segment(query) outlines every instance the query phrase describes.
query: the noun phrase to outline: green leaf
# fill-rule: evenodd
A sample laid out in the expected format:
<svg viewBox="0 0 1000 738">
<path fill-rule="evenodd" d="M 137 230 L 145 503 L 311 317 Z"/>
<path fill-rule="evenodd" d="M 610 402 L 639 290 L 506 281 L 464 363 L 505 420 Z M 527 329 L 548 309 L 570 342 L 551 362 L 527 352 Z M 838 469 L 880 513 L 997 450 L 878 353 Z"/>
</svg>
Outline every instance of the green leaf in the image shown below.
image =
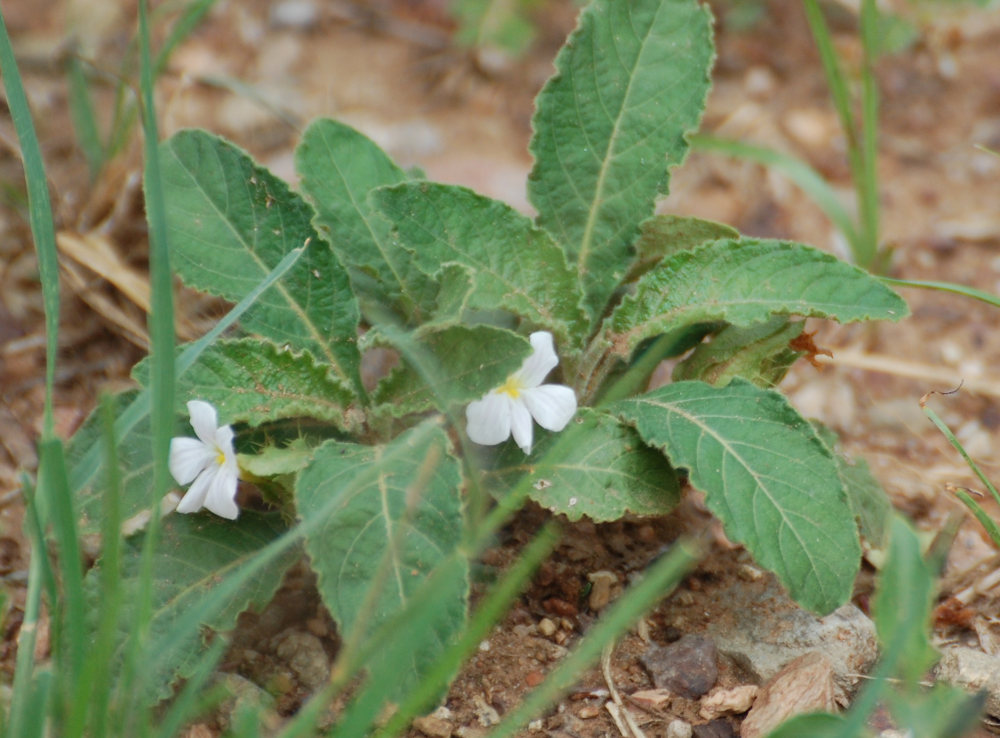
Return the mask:
<svg viewBox="0 0 1000 738">
<path fill-rule="evenodd" d="M 156 699 L 169 697 L 173 681 L 190 673 L 204 653 L 205 645 L 199 629 L 192 629 L 189 638 L 167 642 L 165 637 L 188 612 L 197 607 L 219 581 L 236 572 L 268 544 L 286 531 L 280 516 L 243 511 L 238 521 L 229 521 L 207 514 L 184 515 L 171 514 L 163 520 L 153 566 L 153 597 L 150 630 L 150 657 L 145 665 L 154 672 L 150 676 Z M 260 609 L 271 599 L 287 569 L 301 554 L 293 546 L 249 580 L 223 608 L 200 624 L 217 632 L 233 629 L 240 613 L 250 608 Z M 137 578 L 141 575 L 142 535 L 126 541 L 123 553 L 123 585 L 128 593 L 139 591 Z M 113 662 L 119 665 L 127 637 L 133 634 L 130 625 L 136 603 L 127 600 L 122 615 Z M 87 575 L 88 595 L 92 600 L 100 596 L 99 565 Z M 92 612 L 100 611 L 94 601 Z"/>
<path fill-rule="evenodd" d="M 391 239 L 389 223 L 369 204 L 368 194 L 375 188 L 405 182 L 409 177 L 373 141 L 351 127 L 331 119 L 319 119 L 310 124 L 295 151 L 295 165 L 301 177 L 300 188 L 316 207 L 316 228 L 327 235 L 336 252 L 350 271 L 352 282 L 361 297 L 371 323 L 383 322 L 377 311 L 392 307 L 401 315 L 419 318 L 433 303 L 437 288 L 433 281 L 416 267 L 410 254 Z"/>
<path fill-rule="evenodd" d="M 298 349 L 310 350 L 363 396 L 358 368 L 360 360 L 357 344 L 358 309 L 345 269 L 328 244 L 312 228 L 313 209 L 284 183 L 232 144 L 201 130 L 181 131 L 162 144 L 162 166 L 173 264 L 181 278 L 190 286 L 237 302 L 251 291 L 289 251 L 296 247 L 308 246 L 300 260 L 243 315 L 243 328 Z"/>
<path fill-rule="evenodd" d="M 734 377 L 741 376 L 762 387 L 771 387 L 777 385 L 800 354 L 788 346 L 789 342 L 800 335 L 804 325 L 802 321 L 792 321 L 784 317 L 776 317 L 764 322 L 746 326 L 727 326 L 714 335 L 710 341 L 698 345 L 689 357 L 676 365 L 672 375 L 673 381 L 698 380 L 717 386 L 728 384 Z"/>
<path fill-rule="evenodd" d="M 592 316 L 599 316 L 629 267 L 640 223 L 653 214 L 656 197 L 667 191 L 669 168 L 682 162 L 688 148 L 685 136 L 697 128 L 704 108 L 714 54 L 710 14 L 696 0 L 595 0 L 581 14 L 579 24 L 556 58 L 557 73 L 540 92 L 533 122 L 535 134 L 530 147 L 536 161 L 528 182 L 529 199 L 539 212 L 538 222 L 563 246 L 585 287 L 586 304 Z"/>
<path fill-rule="evenodd" d="M 916 686 L 939 657 L 929 640 L 931 613 L 936 593 L 933 571 L 923 557 L 918 537 L 910 525 L 901 516 L 895 515 L 892 522 L 887 560 L 880 572 L 875 595 L 872 601 L 872 613 L 885 658 L 894 661 L 893 676 L 900 678 L 912 687 Z"/>
<path fill-rule="evenodd" d="M 480 195 L 464 187 L 431 183 L 410 183 L 378 190 L 373 194 L 374 202 L 393 223 L 396 237 L 411 252 L 415 264 L 429 275 L 437 275 L 445 265 L 455 263 L 468 268 L 473 284 L 466 303 L 469 308 L 484 310 L 506 310 L 550 331 L 566 346 L 570 340 L 579 340 L 584 318 L 580 306 L 579 286 L 573 271 L 567 267 L 563 253 L 545 232 L 535 228 L 530 219 L 503 203 Z"/>
<path fill-rule="evenodd" d="M 743 326 L 764 321 L 775 315 L 794 315 L 835 319 L 843 323 L 879 319 L 898 320 L 909 314 L 906 303 L 879 280 L 863 270 L 840 261 L 831 255 L 802 244 L 766 239 L 745 239 L 738 241 L 724 239 L 668 257 L 638 280 L 635 293 L 625 298 L 606 323 L 605 328 L 617 354 L 627 358 L 638 344 L 648 338 L 694 324 L 720 320 Z"/>
<path fill-rule="evenodd" d="M 613 417 L 589 408 L 580 408 L 571 424 L 562 433 L 552 433 L 538 429 L 532 454 L 528 457 L 513 443 L 506 444 L 496 462 L 496 468 L 487 474 L 489 482 L 496 487 L 495 494 L 501 496 L 526 476 L 532 480 L 529 496 L 539 504 L 572 520 L 586 516 L 597 522 L 619 519 L 629 513 L 640 515 L 663 515 L 673 509 L 679 500 L 679 484 L 676 474 L 661 453 L 646 446 L 636 432 Z"/>
<path fill-rule="evenodd" d="M 892 518 L 892 503 L 882 486 L 871 472 L 866 461 L 861 458 L 849 458 L 838 451 L 839 440 L 834 432 L 821 424 L 814 422 L 813 424 L 821 441 L 827 446 L 836 463 L 838 475 L 847 494 L 847 498 L 858 522 L 861 535 L 873 546 L 880 548 L 885 544 Z"/>
<path fill-rule="evenodd" d="M 152 490 L 153 468 L 150 417 L 147 413 L 134 425 L 117 446 L 116 452 L 122 485 L 122 495 L 119 503 L 123 520 L 150 508 L 153 503 Z M 75 493 L 80 532 L 84 535 L 100 535 L 103 510 L 103 494 L 107 483 L 106 470 L 99 473 L 94 473 Z M 97 444 L 102 440 L 101 416 L 98 408 L 89 415 L 67 444 L 67 465 L 71 468 Z M 137 395 L 138 391 L 129 391 L 112 397 L 112 408 L 115 415 L 120 414 Z"/>
<path fill-rule="evenodd" d="M 345 638 L 363 638 L 407 605 L 416 590 L 437 564 L 445 560 L 462 541 L 463 525 L 459 464 L 450 453 L 447 435 L 430 420 L 381 447 L 330 442 L 317 450 L 312 464 L 299 475 L 295 490 L 299 517 L 310 518 L 332 504 L 334 508 L 316 530 L 307 536 L 306 548 L 318 577 L 318 589 Z M 462 576 L 456 578 L 453 589 L 440 597 L 437 620 L 412 647 L 408 663 L 394 669 L 399 684 L 390 691 L 397 699 L 417 684 L 465 621 L 468 590 L 467 564 L 462 565 Z M 374 672 L 383 673 L 377 663 L 370 666 Z"/>
<path fill-rule="evenodd" d="M 657 264 L 665 257 L 684 250 L 690 250 L 706 242 L 722 239 L 738 240 L 742 237 L 737 230 L 727 225 L 694 217 L 664 214 L 653 216 L 641 224 L 639 238 L 636 244 L 637 260 L 625 282 L 633 281 Z"/>
<path fill-rule="evenodd" d="M 509 375 L 516 371 L 531 352 L 530 344 L 522 337 L 508 330 L 487 325 L 443 327 L 432 325 L 410 333 L 385 330 L 380 332 L 386 343 L 398 349 L 403 357 L 403 363 L 378 386 L 373 395 L 374 402 L 395 417 L 436 407 L 444 411 L 453 405 L 477 399 L 503 383 Z"/>
<path fill-rule="evenodd" d="M 706 493 L 708 507 L 720 518 L 729 537 L 745 545 L 759 563 L 774 572 L 798 603 L 811 610 L 826 614 L 849 599 L 861 556 L 856 525 L 840 482 L 834 460 L 813 429 L 780 394 L 739 379 L 719 389 L 699 382 L 678 382 L 633 399 L 619 401 L 608 409 L 634 425 L 645 442 L 663 450 L 675 468 L 687 468 L 693 485 Z"/>
<path fill-rule="evenodd" d="M 253 338 L 218 341 L 204 351 L 190 368 L 177 382 L 177 413 L 186 415 L 186 401 L 199 398 L 216 406 L 221 424 L 245 422 L 252 426 L 279 419 L 305 417 L 330 422 L 348 432 L 356 430 L 362 419 L 354 394 L 326 365 L 318 363 L 309 352 L 293 352 L 270 341 Z M 148 373 L 147 360 L 142 360 L 133 370 L 133 377 L 145 386 Z"/>
</svg>

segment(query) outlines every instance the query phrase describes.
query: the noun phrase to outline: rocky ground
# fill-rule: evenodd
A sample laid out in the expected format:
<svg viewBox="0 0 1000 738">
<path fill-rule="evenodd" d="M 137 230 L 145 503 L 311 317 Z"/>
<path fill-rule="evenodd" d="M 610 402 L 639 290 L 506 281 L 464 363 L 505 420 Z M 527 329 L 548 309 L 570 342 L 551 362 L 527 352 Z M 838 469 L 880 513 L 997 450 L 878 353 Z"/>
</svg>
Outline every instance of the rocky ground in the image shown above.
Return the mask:
<svg viewBox="0 0 1000 738">
<path fill-rule="evenodd" d="M 778 705 L 845 705 L 875 656 L 874 629 L 866 614 L 872 574 L 866 564 L 854 603 L 821 620 L 796 610 L 740 548 L 730 545 L 692 492 L 676 513 L 663 519 L 566 525 L 566 537 L 525 594 L 462 671 L 441 710 L 418 723 L 413 734 L 478 736 L 540 681 L 619 590 L 683 531 L 707 535 L 716 545 L 692 574 L 553 710 L 534 721 L 526 734 L 572 736 L 636 735 L 628 719 L 648 736 L 762 736 Z M 237 142 L 277 173 L 292 179 L 291 151 L 304 124 L 316 116 L 334 116 L 365 131 L 404 166 L 419 165 L 433 179 L 464 184 L 524 209 L 532 102 L 577 11 L 569 0 L 538 3 L 536 42 L 520 58 L 456 47 L 445 0 L 287 0 L 280 2 L 221 0 L 194 34 L 177 49 L 157 91 L 164 136 L 186 125 L 208 128 Z M 63 63 L 74 44 L 107 73 L 100 109 L 110 109 L 114 80 L 134 26 L 131 6 L 94 0 L 5 3 L 4 9 L 26 76 L 54 192 L 63 261 L 64 312 L 57 414 L 61 433 L 70 434 L 92 408 L 100 391 L 125 387 L 128 369 L 145 351 L 145 239 L 134 140 L 93 184 L 71 132 Z M 978 147 L 1000 148 L 1000 18 L 995 11 L 950 10 L 942 3 L 918 6 L 915 43 L 878 64 L 883 106 L 880 148 L 884 241 L 895 249 L 892 274 L 910 279 L 942 279 L 1000 292 L 1000 159 Z M 963 389 L 935 401 L 937 409 L 995 480 L 1000 383 L 997 310 L 951 295 L 907 290 L 913 316 L 901 324 L 847 328 L 816 322 L 816 342 L 834 354 L 819 370 L 803 362 L 781 385 L 801 411 L 835 428 L 852 454 L 866 458 L 898 507 L 930 535 L 963 509 L 945 487 L 977 483 L 921 412 L 917 401 L 929 390 Z M 799 3 L 785 0 L 762 4 L 762 18 L 743 26 L 733 3 L 713 2 L 719 22 L 719 54 L 705 130 L 799 155 L 849 195 L 844 145 Z M 0 569 L 9 596 L 0 666 L 10 674 L 25 570 L 18 474 L 34 469 L 43 395 L 43 324 L 12 123 L 0 116 Z M 229 678 L 251 692 L 265 685 L 275 694 L 276 720 L 324 681 L 338 641 L 307 576 L 291 576 L 272 607 L 241 622 L 226 662 Z M 795 239 L 836 251 L 843 247 L 818 208 L 785 179 L 752 164 L 696 153 L 676 174 L 661 210 L 725 221 L 749 235 Z M 964 522 L 954 543 L 941 587 L 941 599 L 956 598 L 934 624 L 946 674 L 959 681 L 987 683 L 1000 716 L 1000 641 L 997 636 L 996 555 L 972 520 Z M 526 509 L 482 563 L 502 570 L 546 515 Z M 182 300 L 181 337 L 197 336 L 220 311 L 211 300 Z M 835 3 L 836 46 L 850 66 L 861 54 L 850 10 Z M 190 728 L 190 736 L 216 735 L 225 722 L 216 717 Z"/>
</svg>

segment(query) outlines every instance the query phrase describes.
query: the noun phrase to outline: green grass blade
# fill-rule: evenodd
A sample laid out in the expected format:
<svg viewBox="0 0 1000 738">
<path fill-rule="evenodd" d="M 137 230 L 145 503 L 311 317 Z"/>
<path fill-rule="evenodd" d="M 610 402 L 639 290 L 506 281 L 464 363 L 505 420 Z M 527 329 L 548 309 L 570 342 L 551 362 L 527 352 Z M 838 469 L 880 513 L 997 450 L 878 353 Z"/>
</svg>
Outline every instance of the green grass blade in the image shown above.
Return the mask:
<svg viewBox="0 0 1000 738">
<path fill-rule="evenodd" d="M 968 454 L 960 442 L 955 436 L 950 429 L 940 418 L 923 400 L 921 404 L 924 413 L 959 453 L 998 503 L 1000 503 L 1000 494 L 983 472 L 979 466 Z"/>
<path fill-rule="evenodd" d="M 980 301 L 995 307 L 1000 307 L 1000 296 L 964 285 L 945 282 L 916 280 L 908 280 L 886 277 L 879 278 L 885 283 L 892 286 L 917 288 L 941 291 L 963 296 Z"/>
<path fill-rule="evenodd" d="M 861 11 L 861 28 L 863 59 L 861 74 L 861 119 L 860 180 L 854 183 L 858 190 L 859 210 L 862 227 L 862 247 L 865 258 L 858 261 L 862 266 L 873 267 L 879 247 L 880 211 L 877 168 L 878 150 L 878 90 L 874 70 L 874 64 L 879 48 L 880 13 L 874 0 L 863 0 Z"/>
<path fill-rule="evenodd" d="M 175 373 L 173 296 L 166 228 L 166 215 L 158 147 L 159 140 L 153 96 L 153 76 L 147 6 L 145 0 L 139 0 L 139 35 L 141 116 L 144 139 L 144 184 L 149 237 L 151 300 L 149 326 L 151 343 L 150 360 L 151 398 L 150 407 L 153 447 L 153 484 L 150 520 L 144 540 L 138 589 L 133 595 L 136 599 L 135 620 L 131 625 L 134 636 L 126 653 L 124 671 L 124 684 L 131 684 L 146 671 L 140 671 L 140 660 L 146 649 L 152 617 L 152 573 L 160 523 L 159 504 L 171 481 L 168 468 L 169 448 L 175 421 L 173 410 Z M 143 688 L 133 691 L 132 704 L 144 694 Z"/>
<path fill-rule="evenodd" d="M 39 709 L 36 703 L 37 692 L 40 688 L 36 681 L 34 654 L 43 590 L 48 588 L 51 600 L 55 602 L 56 589 L 54 578 L 49 570 L 45 543 L 34 500 L 36 496 L 25 478 L 22 487 L 25 491 L 26 505 L 27 530 L 31 546 L 23 621 L 17 637 L 17 651 L 10 710 L 6 726 L 8 738 L 17 738 L 41 735 L 40 729 L 31 729 L 32 714 Z"/>
<path fill-rule="evenodd" d="M 168 36 L 153 63 L 154 76 L 159 77 L 164 71 L 175 48 L 189 36 L 215 4 L 216 0 L 194 0 L 185 7 L 180 16 L 173 25 Z"/>
<path fill-rule="evenodd" d="M 692 544 L 681 541 L 675 544 L 671 552 L 650 567 L 642 580 L 611 606 L 591 629 L 575 650 L 553 670 L 543 684 L 530 694 L 524 702 L 506 715 L 501 723 L 491 734 L 491 738 L 501 738 L 512 735 L 531 719 L 539 714 L 573 683 L 577 680 L 582 672 L 598 658 L 605 645 L 614 641 L 644 612 L 679 583 L 686 572 L 699 556 L 698 551 Z"/>
<path fill-rule="evenodd" d="M 873 77 L 864 82 L 863 116 L 860 137 L 852 110 L 851 97 L 846 79 L 838 59 L 828 25 L 817 0 L 805 0 L 804 6 L 808 22 L 817 47 L 836 111 L 846 138 L 850 168 L 861 219 L 858 240 L 851 243 L 855 263 L 870 269 L 876 257 L 878 242 L 878 205 L 874 147 L 877 134 L 877 110 L 873 113 L 872 108 L 877 106 Z M 871 149 L 871 159 L 867 158 Z"/>
<path fill-rule="evenodd" d="M 83 589 L 83 568 L 73 502 L 69 489 L 62 441 L 57 438 L 41 440 L 39 448 L 39 489 L 42 497 L 50 501 L 54 535 L 58 553 L 59 578 L 62 585 L 62 596 L 51 606 L 56 608 L 57 634 L 53 636 L 53 652 L 55 656 L 58 696 L 69 701 L 79 685 L 88 646 L 85 599 Z"/>
<path fill-rule="evenodd" d="M 854 219 L 843 206 L 834 190 L 815 169 L 796 157 L 766 148 L 706 135 L 698 134 L 690 138 L 691 146 L 697 150 L 718 152 L 726 155 L 759 163 L 775 170 L 786 176 L 809 196 L 824 212 L 830 220 L 845 236 L 854 254 L 860 246 L 860 237 Z"/>
<path fill-rule="evenodd" d="M 555 524 L 550 522 L 519 555 L 515 563 L 498 584 L 492 587 L 472 618 L 462 636 L 444 655 L 433 671 L 429 673 L 418 689 L 411 693 L 399 707 L 385 726 L 375 735 L 379 738 L 388 738 L 404 731 L 412 719 L 428 708 L 429 704 L 447 683 L 450 677 L 461 664 L 468 659 L 496 622 L 503 616 L 519 593 L 523 590 L 531 576 L 558 541 L 558 531 Z"/>
<path fill-rule="evenodd" d="M 99 132 L 89 83 L 82 63 L 76 55 L 70 55 L 67 62 L 68 100 L 71 116 L 77 141 L 87 161 L 92 182 L 104 165 L 104 148 Z"/>
<path fill-rule="evenodd" d="M 181 733 L 181 728 L 199 714 L 207 711 L 227 696 L 222 688 L 206 689 L 206 685 L 213 674 L 226 649 L 227 643 L 224 639 L 216 639 L 202 656 L 193 673 L 187 679 L 181 692 L 174 700 L 165 714 L 159 721 L 156 734 L 157 738 L 170 738 Z"/>
<path fill-rule="evenodd" d="M 977 520 L 983 527 L 993 542 L 995 546 L 1000 547 L 1000 526 L 989 515 L 975 500 L 968 492 L 961 488 L 957 488 L 952 491 L 966 506 Z"/>
<path fill-rule="evenodd" d="M 206 334 L 186 347 L 177 358 L 175 364 L 175 377 L 179 377 L 196 362 L 199 357 L 214 341 L 239 320 L 243 313 L 253 305 L 263 292 L 284 276 L 303 254 L 305 248 L 301 247 L 289 252 L 261 282 L 236 305 Z M 143 389 L 115 421 L 115 442 L 119 443 L 150 411 L 150 392 Z M 70 488 L 77 492 L 94 477 L 100 467 L 101 451 L 100 444 L 95 444 L 81 458 L 70 474 Z"/>
<path fill-rule="evenodd" d="M 104 466 L 107 476 L 102 524 L 101 588 L 99 624 L 68 723 L 67 735 L 81 735 L 89 720 L 90 735 L 100 736 L 109 734 L 108 720 L 111 714 L 111 666 L 115 635 L 121 616 L 123 601 L 120 583 L 122 542 L 120 501 L 122 493 L 122 482 L 117 451 L 113 433 L 114 421 L 111 397 L 106 395 L 101 400 L 102 436 L 105 454 Z"/>
<path fill-rule="evenodd" d="M 30 224 L 35 244 L 41 281 L 45 314 L 46 338 L 46 352 L 45 399 L 42 438 L 54 437 L 54 420 L 52 411 L 55 370 L 58 347 L 59 293 L 59 270 L 53 218 L 47 182 L 39 144 L 4 18 L 0 11 L 0 73 L 3 79 L 7 102 L 20 144 L 28 195 Z M 46 510 L 40 510 L 44 522 Z"/>
</svg>

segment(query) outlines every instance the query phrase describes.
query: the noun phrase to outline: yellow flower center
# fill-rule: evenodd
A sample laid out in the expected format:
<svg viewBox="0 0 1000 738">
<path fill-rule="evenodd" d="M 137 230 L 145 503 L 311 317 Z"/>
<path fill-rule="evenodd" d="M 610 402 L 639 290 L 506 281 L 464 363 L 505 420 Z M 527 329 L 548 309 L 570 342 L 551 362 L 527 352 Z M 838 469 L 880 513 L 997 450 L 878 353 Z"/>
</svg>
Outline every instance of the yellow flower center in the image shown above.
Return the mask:
<svg viewBox="0 0 1000 738">
<path fill-rule="evenodd" d="M 510 375 L 503 385 L 496 392 L 508 394 L 512 398 L 517 399 L 524 388 L 522 384 L 515 375 Z"/>
<path fill-rule="evenodd" d="M 216 464 L 221 467 L 225 464 L 226 459 L 224 451 L 218 448 L 217 447 Z"/>
</svg>

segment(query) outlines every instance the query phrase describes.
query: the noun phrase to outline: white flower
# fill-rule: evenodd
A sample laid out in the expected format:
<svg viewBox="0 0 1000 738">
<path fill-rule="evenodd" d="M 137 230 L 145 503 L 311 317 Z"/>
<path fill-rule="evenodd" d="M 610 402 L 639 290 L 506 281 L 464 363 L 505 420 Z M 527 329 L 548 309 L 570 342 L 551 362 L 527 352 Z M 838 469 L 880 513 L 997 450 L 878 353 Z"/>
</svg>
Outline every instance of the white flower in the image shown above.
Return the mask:
<svg viewBox="0 0 1000 738">
<path fill-rule="evenodd" d="M 207 402 L 196 400 L 187 403 L 192 426 L 198 438 L 178 437 L 171 440 L 169 463 L 170 472 L 179 484 L 194 482 L 175 509 L 181 513 L 192 513 L 204 508 L 224 518 L 236 519 L 239 512 L 235 499 L 239 474 L 233 442 L 234 433 L 230 425 L 219 427 L 215 408 Z"/>
<path fill-rule="evenodd" d="M 541 383 L 559 363 L 553 345 L 553 336 L 548 332 L 533 332 L 529 338 L 533 352 L 523 363 L 520 369 L 509 377 L 503 385 L 468 405 L 466 411 L 468 436 L 473 442 L 484 445 L 500 444 L 512 435 L 517 444 L 526 454 L 530 454 L 533 440 L 532 418 L 542 427 L 551 431 L 561 431 L 575 414 L 577 406 L 574 391 L 567 386 Z"/>
</svg>

